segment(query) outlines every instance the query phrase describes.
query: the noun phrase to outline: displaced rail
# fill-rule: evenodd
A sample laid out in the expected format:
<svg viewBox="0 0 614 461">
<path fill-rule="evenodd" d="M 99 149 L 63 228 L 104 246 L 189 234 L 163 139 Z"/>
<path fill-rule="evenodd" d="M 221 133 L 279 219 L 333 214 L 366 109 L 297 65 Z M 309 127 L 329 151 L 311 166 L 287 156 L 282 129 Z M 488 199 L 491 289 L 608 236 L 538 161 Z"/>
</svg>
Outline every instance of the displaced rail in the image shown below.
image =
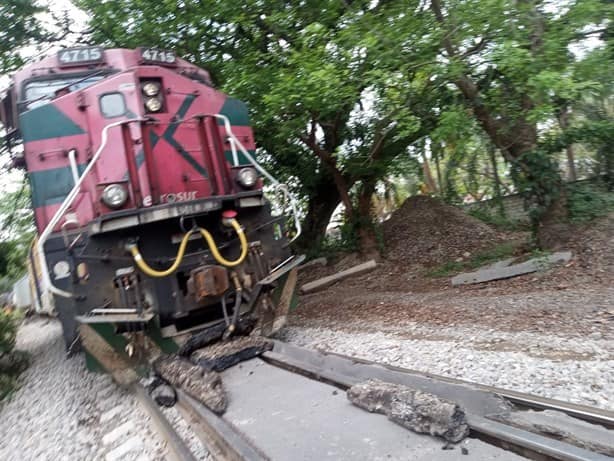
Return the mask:
<svg viewBox="0 0 614 461">
<path fill-rule="evenodd" d="M 226 369 L 221 375 L 230 403 L 223 416 L 219 416 L 185 392 L 179 390 L 177 408 L 215 460 L 344 459 L 371 459 L 375 458 L 433 460 L 458 459 L 460 454 L 471 454 L 471 460 L 527 458 L 537 460 L 594 461 L 614 459 L 614 413 L 606 411 L 497 388 L 380 364 L 332 353 L 323 353 L 274 341 L 272 350 Z M 402 385 L 457 403 L 465 410 L 470 431 L 469 437 L 457 445 L 426 435 L 417 434 L 394 423 L 382 416 L 369 413 L 350 404 L 343 391 L 371 379 Z M 173 450 L 181 456 L 182 448 Z"/>
<path fill-rule="evenodd" d="M 325 355 L 339 357 L 346 360 L 360 364 L 382 367 L 389 370 L 407 374 L 421 376 L 442 382 L 469 386 L 501 397 L 520 408 L 538 410 L 550 410 L 562 412 L 572 417 L 602 426 L 608 429 L 614 429 L 614 412 L 588 406 L 539 396 L 477 383 L 425 372 L 384 364 L 379 364 L 375 362 L 331 352 L 327 352 Z"/>
</svg>

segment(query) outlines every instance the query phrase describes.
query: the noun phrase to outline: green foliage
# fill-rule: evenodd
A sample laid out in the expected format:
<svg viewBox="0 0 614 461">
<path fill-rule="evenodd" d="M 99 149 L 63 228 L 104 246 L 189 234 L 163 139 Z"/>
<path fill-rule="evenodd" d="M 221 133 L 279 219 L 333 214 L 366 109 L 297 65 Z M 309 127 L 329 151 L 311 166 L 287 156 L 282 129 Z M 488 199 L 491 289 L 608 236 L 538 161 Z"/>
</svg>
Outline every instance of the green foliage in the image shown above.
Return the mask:
<svg viewBox="0 0 614 461">
<path fill-rule="evenodd" d="M 16 387 L 17 383 L 15 377 L 7 374 L 0 373 L 0 402 L 5 398 L 11 395 L 12 391 Z"/>
<path fill-rule="evenodd" d="M 10 353 L 13 349 L 15 345 L 17 326 L 16 317 L 11 313 L 5 312 L 4 310 L 0 310 L 0 357 Z"/>
<path fill-rule="evenodd" d="M 318 247 L 312 247 L 306 252 L 309 259 L 323 256 L 328 256 L 343 253 L 352 253 L 360 251 L 360 246 L 359 233 L 360 225 L 352 221 L 344 221 L 341 225 L 323 239 Z M 371 222 L 361 224 L 364 226 L 372 226 L 380 251 L 382 251 L 384 246 L 382 230 L 380 225 Z"/>
<path fill-rule="evenodd" d="M 511 219 L 504 215 L 501 215 L 495 208 L 485 207 L 477 207 L 471 208 L 468 212 L 469 215 L 499 229 L 507 231 L 516 231 L 527 230 L 527 225 L 521 221 Z"/>
<path fill-rule="evenodd" d="M 560 196 L 563 186 L 558 167 L 553 156 L 546 151 L 537 149 L 523 154 L 512 164 L 512 175 L 520 193 L 525 197 L 525 205 L 532 223 L 532 227 L 535 232 L 541 221 L 552 205 Z"/>
<path fill-rule="evenodd" d="M 24 181 L 23 185 L 16 191 L 4 193 L 2 202 L 0 202 L 0 222 L 2 226 L 0 233 L 0 277 L 13 282 L 22 275 L 25 270 L 29 246 L 34 235 L 34 219 L 29 196 L 29 189 Z"/>
<path fill-rule="evenodd" d="M 517 249 L 517 244 L 512 242 L 508 242 L 494 246 L 490 249 L 479 252 L 471 256 L 468 260 L 458 261 L 450 261 L 429 271 L 427 275 L 431 277 L 445 277 L 466 270 L 472 270 L 491 263 L 513 256 Z"/>
<path fill-rule="evenodd" d="M 24 63 L 22 57 L 15 51 L 26 45 L 35 45 L 49 38 L 48 34 L 41 28 L 40 24 L 35 15 L 43 12 L 45 9 L 37 5 L 37 2 L 30 0 L 3 0 L 0 4 L 0 74 L 4 74 L 17 68 Z"/>
<path fill-rule="evenodd" d="M 28 355 L 24 352 L 14 350 L 19 317 L 17 314 L 0 310 L 0 401 L 12 393 L 17 384 L 17 379 L 20 373 L 24 371 L 28 364 L 29 360 Z"/>
<path fill-rule="evenodd" d="M 604 185 L 585 184 L 579 183 L 568 187 L 568 205 L 570 213 L 570 217 L 573 222 L 587 222 L 599 217 L 603 216 L 614 210 L 614 192 L 608 191 Z"/>
</svg>

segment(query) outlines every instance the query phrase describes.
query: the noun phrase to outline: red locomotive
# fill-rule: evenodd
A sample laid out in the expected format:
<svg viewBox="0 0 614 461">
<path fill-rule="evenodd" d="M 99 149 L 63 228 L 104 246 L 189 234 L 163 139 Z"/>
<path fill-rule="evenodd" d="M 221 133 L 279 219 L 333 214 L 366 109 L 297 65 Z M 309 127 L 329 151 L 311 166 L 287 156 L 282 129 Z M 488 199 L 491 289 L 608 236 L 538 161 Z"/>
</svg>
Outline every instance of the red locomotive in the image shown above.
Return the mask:
<svg viewBox="0 0 614 461">
<path fill-rule="evenodd" d="M 80 324 L 113 326 L 113 333 L 156 331 L 151 337 L 167 338 L 224 322 L 230 332 L 243 317 L 257 318 L 259 330 L 266 335 L 278 329 L 285 319 L 296 277 L 290 275 L 301 259 L 291 255 L 282 217 L 272 217 L 271 207 L 263 193 L 263 176 L 280 186 L 254 159 L 255 145 L 246 105 L 214 89 L 208 73 L 167 51 L 145 48 L 133 50 L 84 47 L 64 50 L 16 72 L 2 106 L 2 118 L 16 162 L 25 167 L 30 181 L 38 238 L 31 258 L 38 273 L 36 291 L 43 307 L 56 312 L 62 323 L 67 347 L 78 343 Z M 23 152 L 16 153 L 14 146 L 23 143 Z"/>
</svg>

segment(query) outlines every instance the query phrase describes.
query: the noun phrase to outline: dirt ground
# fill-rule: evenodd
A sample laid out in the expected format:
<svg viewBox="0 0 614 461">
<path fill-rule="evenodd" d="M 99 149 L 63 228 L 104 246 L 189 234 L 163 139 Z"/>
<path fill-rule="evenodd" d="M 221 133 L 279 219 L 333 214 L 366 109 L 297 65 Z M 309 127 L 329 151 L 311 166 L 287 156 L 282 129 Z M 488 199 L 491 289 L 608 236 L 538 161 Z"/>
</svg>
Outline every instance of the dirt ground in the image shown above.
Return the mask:
<svg viewBox="0 0 614 461">
<path fill-rule="evenodd" d="M 505 242 L 516 242 L 520 257 L 528 237 L 526 233 L 498 231 L 454 208 L 427 197 L 417 197 L 408 201 L 383 227 L 388 251 L 375 271 L 340 282 L 323 291 L 302 296 L 300 306 L 291 317 L 291 325 L 299 327 L 322 325 L 344 331 L 368 331 L 386 329 L 399 335 L 406 334 L 406 325 L 411 322 L 433 327 L 433 336 L 438 328 L 467 327 L 513 332 L 533 332 L 575 338 L 589 335 L 593 338 L 614 339 L 614 213 L 585 225 L 577 225 L 570 229 L 574 237 L 568 248 L 574 256 L 568 264 L 542 272 L 481 284 L 453 288 L 448 277 L 432 277 L 432 268 L 450 261 L 456 261 Z M 298 285 L 355 265 L 361 261 L 357 254 L 335 259 L 325 267 L 313 267 L 301 274 Z M 514 348 L 513 344 L 496 346 Z"/>
</svg>

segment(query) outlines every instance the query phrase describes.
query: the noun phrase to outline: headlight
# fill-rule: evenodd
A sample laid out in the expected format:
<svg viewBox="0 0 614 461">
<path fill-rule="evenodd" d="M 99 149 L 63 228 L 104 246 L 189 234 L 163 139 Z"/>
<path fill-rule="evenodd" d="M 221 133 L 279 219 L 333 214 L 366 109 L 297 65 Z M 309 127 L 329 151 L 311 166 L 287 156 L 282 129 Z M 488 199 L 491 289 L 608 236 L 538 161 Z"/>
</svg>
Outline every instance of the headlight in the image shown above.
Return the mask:
<svg viewBox="0 0 614 461">
<path fill-rule="evenodd" d="M 122 207 L 126 203 L 128 196 L 127 190 L 123 185 L 119 184 L 112 184 L 105 187 L 102 193 L 101 198 L 104 204 L 110 208 L 115 209 Z"/>
<path fill-rule="evenodd" d="M 158 95 L 160 91 L 160 85 L 154 82 L 148 82 L 144 84 L 143 83 L 142 89 L 143 93 L 147 96 L 150 97 Z"/>
<path fill-rule="evenodd" d="M 150 112 L 157 112 L 162 108 L 162 104 L 160 100 L 156 97 L 153 97 L 146 99 L 145 104 L 146 109 Z"/>
<path fill-rule="evenodd" d="M 244 187 L 248 188 L 253 187 L 256 183 L 258 179 L 258 174 L 255 168 L 247 167 L 249 168 L 244 168 L 239 171 L 237 177 L 237 182 Z"/>
</svg>

